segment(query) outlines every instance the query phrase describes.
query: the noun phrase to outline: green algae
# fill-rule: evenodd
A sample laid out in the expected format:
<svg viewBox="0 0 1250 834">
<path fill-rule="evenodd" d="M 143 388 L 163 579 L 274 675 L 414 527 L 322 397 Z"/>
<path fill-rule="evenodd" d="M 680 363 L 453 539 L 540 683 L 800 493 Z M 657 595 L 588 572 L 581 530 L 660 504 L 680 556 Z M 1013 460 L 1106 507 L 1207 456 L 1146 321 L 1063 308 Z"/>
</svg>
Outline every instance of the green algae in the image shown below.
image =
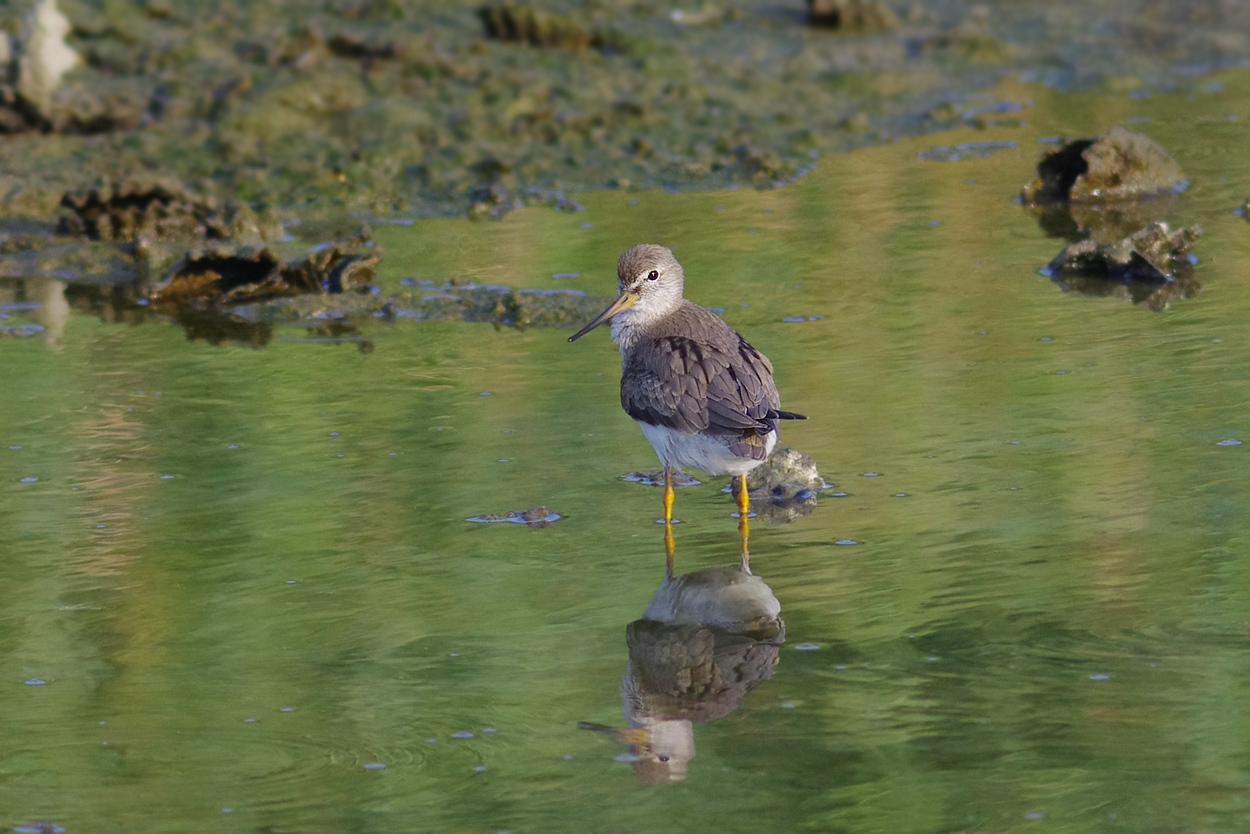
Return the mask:
<svg viewBox="0 0 1250 834">
<path fill-rule="evenodd" d="M 1007 76 L 1028 76 L 1058 87 L 1094 86 L 1147 90 L 1186 82 L 1191 66 L 1234 63 L 1250 56 L 1250 11 L 1240 6 L 1138 10 L 1110 2 L 1002 2 L 973 6 L 951 0 L 911 6 L 891 32 L 845 34 L 807 25 L 797 3 L 791 15 L 764 1 L 675 12 L 647 3 L 555 2 L 540 9 L 490 7 L 485 27 L 475 4 L 451 2 L 198 3 L 191 0 L 127 3 L 110 0 L 64 0 L 62 8 L 74 27 L 68 42 L 84 59 L 53 98 L 59 133 L 16 133 L 0 138 L 0 213 L 49 218 L 63 194 L 102 174 L 122 180 L 150 169 L 223 199 L 292 210 L 337 204 L 379 213 L 460 214 L 477 205 L 479 216 L 496 216 L 519 204 L 563 202 L 569 193 L 591 188 L 771 186 L 807 172 L 812 157 L 942 126 L 996 123 L 969 95 Z M 13 29 L 20 2 L 0 8 Z"/>
</svg>

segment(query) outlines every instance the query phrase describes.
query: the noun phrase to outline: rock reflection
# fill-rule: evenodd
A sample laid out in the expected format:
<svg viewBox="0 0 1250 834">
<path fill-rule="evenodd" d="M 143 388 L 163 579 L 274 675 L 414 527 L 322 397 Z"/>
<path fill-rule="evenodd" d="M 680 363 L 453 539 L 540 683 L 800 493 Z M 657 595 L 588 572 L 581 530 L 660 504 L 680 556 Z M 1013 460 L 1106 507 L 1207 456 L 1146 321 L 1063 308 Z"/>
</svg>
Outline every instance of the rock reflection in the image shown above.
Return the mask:
<svg viewBox="0 0 1250 834">
<path fill-rule="evenodd" d="M 582 722 L 580 727 L 605 734 L 630 747 L 623 759 L 631 761 L 637 781 L 653 785 L 685 780 L 690 760 L 696 756 L 693 723 L 716 720 L 739 708 L 744 696 L 772 676 L 786 632 L 778 601 L 765 581 L 750 573 L 744 563 L 735 567 L 706 569 L 678 576 L 668 574 L 639 619 L 627 625 L 628 668 L 622 680 L 621 697 L 626 729 Z"/>
<path fill-rule="evenodd" d="M 1034 217 L 1041 231 L 1048 237 L 1061 238 L 1069 242 L 1085 240 L 1108 243 L 1127 237 L 1153 223 L 1167 221 L 1176 208 L 1180 198 L 1179 194 L 1171 192 L 1147 198 L 1098 203 L 1085 202 L 1025 203 L 1025 210 Z"/>
</svg>

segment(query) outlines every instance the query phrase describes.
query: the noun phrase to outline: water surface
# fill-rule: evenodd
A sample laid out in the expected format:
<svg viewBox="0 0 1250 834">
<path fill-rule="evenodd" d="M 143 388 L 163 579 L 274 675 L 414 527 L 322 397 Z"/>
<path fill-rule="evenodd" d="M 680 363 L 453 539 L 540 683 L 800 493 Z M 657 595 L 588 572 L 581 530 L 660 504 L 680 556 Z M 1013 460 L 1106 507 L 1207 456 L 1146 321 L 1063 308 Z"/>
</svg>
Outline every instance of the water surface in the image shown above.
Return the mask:
<svg viewBox="0 0 1250 834">
<path fill-rule="evenodd" d="M 1250 651 L 1246 454 L 1248 434 L 1250 224 L 1232 211 L 1250 194 L 1247 76 L 1232 74 L 1208 92 L 1152 98 L 1059 96 L 1034 87 L 997 91 L 1034 102 L 1023 127 L 937 136 L 826 158 L 798 184 L 765 192 L 584 194 L 585 213 L 521 210 L 496 223 L 443 220 L 382 228 L 384 292 L 415 275 L 611 293 L 616 255 L 642 239 L 671 244 L 686 267 L 688 297 L 716 308 L 774 361 L 785 406 L 812 418 L 786 427 L 782 442 L 814 456 L 829 483 L 815 512 L 788 526 L 752 528 L 752 565 L 781 603 L 786 632 L 776 668 L 727 715 L 693 727 L 697 751 L 684 782 L 642 785 L 611 735 L 577 729 L 580 721 L 625 728 L 619 686 L 628 662 L 626 633 L 664 577 L 659 491 L 620 477 L 655 465 L 652 451 L 616 401 L 619 359 L 604 330 L 569 346 L 566 330 L 366 319 L 358 324 L 373 350 L 280 327 L 264 349 L 192 341 L 173 323 L 131 326 L 67 311 L 52 285 L 37 309 L 8 309 L 5 324 L 43 324 L 40 334 L 1 341 L 0 454 L 0 821 L 11 827 L 46 819 L 73 831 L 749 831 L 945 832 L 950 831 L 1234 831 L 1246 820 L 1250 733 L 1242 711 Z M 1038 136 L 1093 134 L 1127 121 L 1169 147 L 1192 180 L 1171 221 L 1202 224 L 1196 294 L 1156 313 L 1125 298 L 1075 296 L 1037 272 L 1063 246 L 1011 200 L 1042 150 Z M 734 505 L 715 480 L 678 491 L 677 565 L 680 572 L 737 563 Z M 563 517 L 545 528 L 464 521 L 540 505 Z M 1011 144 L 949 162 L 921 157 L 934 146 L 986 140 Z"/>
</svg>

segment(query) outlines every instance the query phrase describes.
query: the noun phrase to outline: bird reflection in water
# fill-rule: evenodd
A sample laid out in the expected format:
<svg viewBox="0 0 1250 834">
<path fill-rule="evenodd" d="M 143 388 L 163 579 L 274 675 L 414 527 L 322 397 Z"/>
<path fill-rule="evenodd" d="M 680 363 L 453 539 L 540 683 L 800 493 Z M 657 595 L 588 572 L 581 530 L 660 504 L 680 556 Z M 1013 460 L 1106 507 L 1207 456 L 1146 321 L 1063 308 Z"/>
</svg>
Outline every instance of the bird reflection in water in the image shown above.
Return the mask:
<svg viewBox="0 0 1250 834">
<path fill-rule="evenodd" d="M 628 666 L 620 689 L 626 729 L 581 721 L 580 728 L 600 732 L 630 747 L 625 759 L 632 763 L 636 779 L 645 784 L 660 784 L 685 780 L 690 760 L 696 756 L 693 724 L 718 719 L 738 709 L 744 696 L 773 674 L 786 633 L 779 603 L 769 586 L 748 569 L 745 548 L 738 566 L 706 569 L 673 576 L 671 546 L 665 578 L 640 618 L 627 626 Z"/>
</svg>

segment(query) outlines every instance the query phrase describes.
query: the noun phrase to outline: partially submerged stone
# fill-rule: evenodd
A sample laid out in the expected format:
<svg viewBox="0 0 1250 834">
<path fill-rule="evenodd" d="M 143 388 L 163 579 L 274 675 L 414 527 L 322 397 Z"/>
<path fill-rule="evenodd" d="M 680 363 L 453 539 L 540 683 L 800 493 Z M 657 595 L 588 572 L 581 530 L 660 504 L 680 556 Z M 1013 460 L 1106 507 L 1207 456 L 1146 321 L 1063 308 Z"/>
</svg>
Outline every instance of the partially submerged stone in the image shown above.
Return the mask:
<svg viewBox="0 0 1250 834">
<path fill-rule="evenodd" d="M 622 480 L 638 483 L 649 486 L 664 486 L 665 482 L 664 469 L 634 472 L 621 476 Z M 671 479 L 674 487 L 699 486 L 702 482 L 685 472 L 678 470 L 673 473 Z"/>
<path fill-rule="evenodd" d="M 1085 139 L 1071 142 L 1045 156 L 1038 164 L 1037 176 L 1023 189 L 1022 198 L 1029 203 L 1129 200 L 1159 196 L 1182 189 L 1186 181 L 1179 166 L 1164 149 L 1148 137 L 1117 127 L 1100 139 Z"/>
<path fill-rule="evenodd" d="M 65 193 L 61 201 L 61 218 L 58 230 L 61 234 L 82 235 L 94 240 L 129 241 L 143 237 L 157 240 L 182 239 L 221 240 L 232 238 L 270 238 L 278 233 L 277 223 L 264 224 L 250 208 L 234 204 L 221 205 L 212 197 L 199 194 L 174 181 L 162 179 L 128 179 L 117 182 L 102 177 L 94 184 Z"/>
<path fill-rule="evenodd" d="M 899 24 L 898 18 L 888 5 L 878 0 L 808 0 L 809 21 L 812 25 L 832 28 L 844 32 L 860 33 L 886 31 L 897 28 Z"/>
<path fill-rule="evenodd" d="M 816 505 L 818 491 L 827 487 L 817 468 L 814 459 L 794 449 L 786 448 L 775 451 L 765 463 L 750 471 L 747 476 L 747 485 L 752 509 L 762 521 L 772 524 L 787 523 L 812 512 Z M 729 488 L 736 496 L 739 482 L 735 479 Z"/>
<path fill-rule="evenodd" d="M 1133 235 L 1111 243 L 1088 240 L 1080 241 L 1065 248 L 1047 267 L 1050 275 L 1078 275 L 1122 281 L 1137 281 L 1151 283 L 1172 282 L 1179 273 L 1188 271 L 1192 266 L 1189 256 L 1193 244 L 1201 235 L 1201 229 L 1196 226 L 1170 230 L 1166 223 L 1153 223 Z"/>
<path fill-rule="evenodd" d="M 364 229 L 354 237 L 319 247 L 301 261 L 283 262 L 278 254 L 268 246 L 256 247 L 227 242 L 203 246 L 189 252 L 160 285 L 149 294 L 153 302 L 180 304 L 228 304 L 250 302 L 311 293 L 367 292 L 383 254 L 380 248 L 372 245 L 368 230 Z"/>
</svg>

